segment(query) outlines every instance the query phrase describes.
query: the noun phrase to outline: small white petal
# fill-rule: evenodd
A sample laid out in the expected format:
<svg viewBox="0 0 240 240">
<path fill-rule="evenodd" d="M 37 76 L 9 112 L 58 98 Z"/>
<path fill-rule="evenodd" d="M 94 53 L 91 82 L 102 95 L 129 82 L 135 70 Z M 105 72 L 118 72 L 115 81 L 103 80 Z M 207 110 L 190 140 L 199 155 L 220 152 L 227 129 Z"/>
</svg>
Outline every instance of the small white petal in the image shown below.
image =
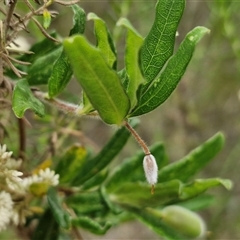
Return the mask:
<svg viewBox="0 0 240 240">
<path fill-rule="evenodd" d="M 148 183 L 153 185 L 157 183 L 158 173 L 158 167 L 154 156 L 150 154 L 145 156 L 143 162 L 143 166 L 146 178 L 148 182 Z"/>
</svg>

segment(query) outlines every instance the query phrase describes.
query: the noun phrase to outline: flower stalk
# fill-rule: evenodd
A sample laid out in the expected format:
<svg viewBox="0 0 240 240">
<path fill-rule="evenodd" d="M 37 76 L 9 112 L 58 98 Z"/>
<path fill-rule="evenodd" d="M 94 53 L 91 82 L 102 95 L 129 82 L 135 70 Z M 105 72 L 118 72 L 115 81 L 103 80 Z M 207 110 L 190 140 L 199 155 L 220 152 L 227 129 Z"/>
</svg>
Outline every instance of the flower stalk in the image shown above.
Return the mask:
<svg viewBox="0 0 240 240">
<path fill-rule="evenodd" d="M 145 156 L 143 160 L 143 166 L 146 178 L 149 184 L 151 184 L 151 194 L 154 194 L 154 186 L 157 182 L 158 172 L 158 167 L 155 158 L 151 153 L 148 147 L 141 137 L 139 135 L 131 126 L 126 120 L 124 123 L 124 125 L 129 131 L 130 132 L 141 147 L 142 148 L 144 153 L 145 153 Z"/>
</svg>

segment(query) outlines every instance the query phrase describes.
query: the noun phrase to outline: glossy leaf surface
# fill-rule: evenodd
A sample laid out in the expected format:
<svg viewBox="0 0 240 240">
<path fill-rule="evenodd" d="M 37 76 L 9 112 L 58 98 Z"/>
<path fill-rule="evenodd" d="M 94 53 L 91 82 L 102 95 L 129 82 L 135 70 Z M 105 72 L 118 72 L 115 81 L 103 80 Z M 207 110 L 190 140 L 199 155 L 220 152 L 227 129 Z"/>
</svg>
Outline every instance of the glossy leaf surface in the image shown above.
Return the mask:
<svg viewBox="0 0 240 240">
<path fill-rule="evenodd" d="M 185 72 L 188 65 L 191 59 L 196 46 L 196 45 L 205 34 L 209 32 L 208 28 L 202 27 L 195 27 L 192 31 L 188 33 L 184 40 L 179 47 L 176 53 L 170 58 L 165 67 L 162 73 L 146 87 L 143 86 L 142 92 L 140 93 L 138 105 L 136 107 L 130 115 L 131 116 L 135 116 L 144 114 L 153 110 L 165 101 L 170 95 L 176 87 Z"/>
<path fill-rule="evenodd" d="M 158 0 L 156 7 L 156 13 L 154 23 L 150 31 L 144 41 L 143 46 L 141 50 L 141 54 L 142 64 L 144 76 L 147 81 L 151 81 L 155 79 L 155 78 L 163 67 L 166 62 L 173 53 L 175 38 L 178 25 L 185 7 L 185 0 Z"/>
<path fill-rule="evenodd" d="M 101 52 L 97 49 L 90 45 L 87 41 L 83 36 L 77 36 L 66 39 L 64 42 L 64 47 L 67 54 L 69 58 L 75 75 L 93 106 L 98 112 L 100 116 L 106 123 L 111 124 L 121 124 L 123 120 L 126 116 L 128 112 L 129 108 L 129 100 L 120 82 L 120 80 L 116 72 L 109 68 L 108 64 L 102 56 Z"/>
</svg>

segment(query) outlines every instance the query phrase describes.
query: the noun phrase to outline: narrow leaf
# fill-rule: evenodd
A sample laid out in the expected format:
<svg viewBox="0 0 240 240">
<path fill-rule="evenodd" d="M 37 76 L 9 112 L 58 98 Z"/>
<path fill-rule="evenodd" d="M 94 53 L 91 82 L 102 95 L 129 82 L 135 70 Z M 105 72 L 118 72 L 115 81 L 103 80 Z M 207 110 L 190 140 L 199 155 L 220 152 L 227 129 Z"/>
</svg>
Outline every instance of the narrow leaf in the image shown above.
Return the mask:
<svg viewBox="0 0 240 240">
<path fill-rule="evenodd" d="M 31 109 L 33 111 L 42 118 L 44 116 L 45 108 L 42 102 L 35 98 L 31 90 L 27 80 L 23 79 L 19 80 L 15 86 L 13 93 L 12 102 L 12 108 L 15 114 L 18 118 L 22 118 L 24 114 L 24 113 L 27 109 Z"/>
<path fill-rule="evenodd" d="M 74 209 L 77 213 L 77 215 L 90 214 L 96 214 L 106 212 L 108 208 L 107 207 L 99 191 L 94 191 L 90 192 L 80 192 L 69 197 L 66 200 L 67 205 Z"/>
<path fill-rule="evenodd" d="M 232 183 L 231 181 L 227 179 L 215 178 L 212 178 L 208 179 L 197 179 L 193 182 L 188 184 L 182 185 L 180 192 L 180 199 L 185 200 L 185 199 L 189 199 L 198 195 L 204 192 L 208 189 L 213 187 L 221 185 L 227 189 L 228 190 L 230 190 L 231 189 L 233 184 Z"/>
<path fill-rule="evenodd" d="M 137 97 L 136 93 L 138 88 L 140 84 L 144 82 L 144 79 L 142 75 L 141 70 L 139 66 L 140 64 L 139 51 L 143 43 L 143 39 L 139 34 L 133 27 L 127 19 L 123 18 L 122 18 L 117 22 L 117 26 L 124 26 L 127 30 L 127 38 L 126 43 L 125 60 L 126 70 L 129 80 L 128 82 L 127 93 L 129 97 L 131 104 L 131 108 L 132 108 L 136 105 L 137 101 Z"/>
<path fill-rule="evenodd" d="M 55 219 L 59 225 L 60 226 L 63 228 L 68 229 L 70 228 L 70 217 L 68 213 L 63 209 L 60 203 L 58 198 L 56 189 L 52 188 L 50 188 L 48 192 L 48 193 L 47 197 L 50 208 L 53 214 Z"/>
<path fill-rule="evenodd" d="M 151 187 L 149 184 L 137 182 L 132 183 L 128 182 L 120 186 L 116 185 L 115 189 L 111 189 L 111 191 L 105 190 L 107 191 L 109 200 L 113 203 L 118 205 L 122 207 L 127 206 L 135 207 L 139 208 L 148 207 L 158 207 L 179 199 L 179 191 L 181 187 L 182 183 L 177 180 L 173 180 L 165 183 L 156 184 L 154 194 L 151 194 Z"/>
<path fill-rule="evenodd" d="M 56 173 L 58 173 L 60 176 L 60 183 L 63 184 L 70 184 L 73 179 L 77 176 L 78 176 L 80 170 L 83 166 L 87 158 L 87 152 L 85 148 L 84 147 L 74 146 L 73 146 L 61 157 L 58 166 L 57 164 Z"/>
<path fill-rule="evenodd" d="M 95 221 L 90 218 L 85 216 L 86 217 L 79 217 L 75 219 L 72 220 L 72 225 L 75 226 L 79 227 L 84 228 L 93 233 L 98 235 L 102 235 L 106 233 L 107 231 L 112 225 L 110 222 L 107 222 L 103 225 Z"/>
<path fill-rule="evenodd" d="M 94 30 L 97 42 L 97 46 L 101 52 L 106 61 L 109 65 L 111 67 L 115 69 L 116 69 L 116 62 L 117 60 L 116 55 L 116 51 L 112 37 L 107 27 L 105 22 L 95 14 L 93 13 L 89 13 L 87 17 L 88 20 L 93 20 L 95 25 L 94 26 Z"/>
<path fill-rule="evenodd" d="M 98 155 L 91 159 L 87 161 L 86 162 L 86 163 L 81 170 L 78 175 L 73 182 L 74 185 L 79 185 L 83 183 L 98 173 L 106 167 L 114 158 L 120 151 L 126 143 L 129 137 L 130 137 L 130 133 L 128 131 L 125 127 L 123 127 L 118 130 L 110 140 L 98 154 Z M 134 127 L 137 125 L 138 121 L 136 120 L 132 121 L 131 125 Z"/>
<path fill-rule="evenodd" d="M 83 34 L 85 30 L 86 20 L 86 15 L 84 10 L 76 4 L 72 5 L 71 6 L 71 7 L 73 11 L 74 15 L 73 16 L 73 26 L 71 30 L 69 35 L 71 36 L 75 34 Z"/>
<path fill-rule="evenodd" d="M 34 240 L 49 240 L 58 239 L 59 233 L 59 226 L 54 217 L 53 216 L 52 211 L 49 209 L 47 209 L 40 219 L 40 220 L 35 230 L 31 239 Z"/>
<path fill-rule="evenodd" d="M 151 29 L 144 42 L 141 52 L 142 64 L 144 76 L 147 81 L 151 81 L 155 79 L 155 78 L 163 67 L 166 62 L 173 53 L 176 31 L 185 7 L 185 0 L 158 0 L 156 7 L 156 13 L 154 23 Z"/>
<path fill-rule="evenodd" d="M 52 71 L 52 73 L 48 81 L 48 89 L 49 97 L 53 97 L 55 96 L 64 90 L 71 78 L 73 73 L 69 60 L 64 51 L 62 51 L 62 53 L 54 64 Z M 76 34 L 83 34 L 85 29 L 86 15 L 83 9 L 81 8 L 77 5 L 72 5 L 72 9 L 74 13 L 73 20 L 73 27 L 70 32 L 70 36 Z"/>
<path fill-rule="evenodd" d="M 180 160 L 164 167 L 159 171 L 158 176 L 159 182 L 169 181 L 177 178 L 178 179 L 182 181 L 186 181 L 187 180 L 194 175 L 211 161 L 222 148 L 223 146 L 224 141 L 224 137 L 222 133 L 217 133 L 212 137 L 204 143 L 193 150 L 186 156 L 184 157 Z"/>
<path fill-rule="evenodd" d="M 232 183 L 229 179 L 212 178 L 210 179 L 198 179 L 190 183 L 184 184 L 177 179 L 162 183 L 155 184 L 155 190 L 153 196 L 150 192 L 150 186 L 139 182 L 133 183 L 129 182 L 119 186 L 116 185 L 115 188 L 110 191 L 106 189 L 107 197 L 107 202 L 123 207 L 121 208 L 130 207 L 134 207 L 140 209 L 144 207 L 158 207 L 172 203 L 177 203 L 181 201 L 193 198 L 204 192 L 210 188 L 221 185 L 225 187 L 229 191 L 232 187 Z"/>
<path fill-rule="evenodd" d="M 120 125 L 127 114 L 129 109 L 129 100 L 120 82 L 120 80 L 116 72 L 109 68 L 109 67 L 99 50 L 91 46 L 83 36 L 77 36 L 66 39 L 64 42 L 64 47 L 67 54 L 69 58 L 75 75 L 93 106 L 98 112 L 100 116 L 106 123 L 111 124 L 116 124 Z"/>
<path fill-rule="evenodd" d="M 192 57 L 196 45 L 205 34 L 209 32 L 208 28 L 201 27 L 197 27 L 188 33 L 184 40 L 181 44 L 175 55 L 171 57 L 163 71 L 160 76 L 153 81 L 147 88 L 144 92 L 141 93 L 138 104 L 130 115 L 131 116 L 137 116 L 152 111 L 165 101 L 170 95 L 176 87 L 185 72 L 188 65 Z"/>
</svg>

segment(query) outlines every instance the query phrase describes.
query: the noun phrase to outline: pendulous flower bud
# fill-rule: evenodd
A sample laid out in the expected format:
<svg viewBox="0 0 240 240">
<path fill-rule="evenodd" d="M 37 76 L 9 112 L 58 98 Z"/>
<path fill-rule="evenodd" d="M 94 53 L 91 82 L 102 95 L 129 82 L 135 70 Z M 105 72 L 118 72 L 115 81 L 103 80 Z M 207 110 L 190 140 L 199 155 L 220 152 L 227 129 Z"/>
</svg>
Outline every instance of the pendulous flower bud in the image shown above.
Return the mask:
<svg viewBox="0 0 240 240">
<path fill-rule="evenodd" d="M 143 166 L 146 178 L 149 184 L 151 184 L 153 186 L 157 183 L 158 173 L 158 167 L 155 158 L 152 154 L 150 154 L 145 156 L 143 162 Z"/>
</svg>

